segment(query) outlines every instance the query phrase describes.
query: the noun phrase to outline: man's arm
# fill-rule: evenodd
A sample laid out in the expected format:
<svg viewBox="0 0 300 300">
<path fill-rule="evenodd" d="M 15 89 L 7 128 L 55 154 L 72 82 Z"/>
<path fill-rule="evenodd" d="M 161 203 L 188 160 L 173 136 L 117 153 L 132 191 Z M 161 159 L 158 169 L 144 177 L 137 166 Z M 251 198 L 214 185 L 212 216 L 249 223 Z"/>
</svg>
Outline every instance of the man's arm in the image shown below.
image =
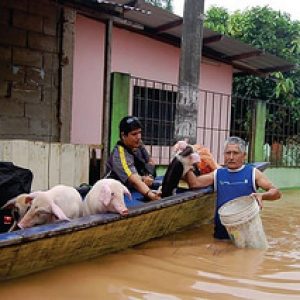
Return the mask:
<svg viewBox="0 0 300 300">
<path fill-rule="evenodd" d="M 161 198 L 159 194 L 153 192 L 137 173 L 132 173 L 128 179 L 128 182 L 139 192 L 143 195 L 150 200 L 158 200 Z"/>
<path fill-rule="evenodd" d="M 255 197 L 261 207 L 263 207 L 262 199 L 263 200 L 277 200 L 281 198 L 281 193 L 278 188 L 276 188 L 263 172 L 257 169 L 255 169 L 255 181 L 257 188 L 261 188 L 265 191 L 263 192 L 252 193 L 251 196 Z"/>
<path fill-rule="evenodd" d="M 187 182 L 190 188 L 199 188 L 209 186 L 213 184 L 214 182 L 214 172 L 209 173 L 204 175 L 199 176 L 195 176 L 194 172 L 191 170 L 189 171 L 188 171 L 185 177 L 186 182 Z"/>
</svg>

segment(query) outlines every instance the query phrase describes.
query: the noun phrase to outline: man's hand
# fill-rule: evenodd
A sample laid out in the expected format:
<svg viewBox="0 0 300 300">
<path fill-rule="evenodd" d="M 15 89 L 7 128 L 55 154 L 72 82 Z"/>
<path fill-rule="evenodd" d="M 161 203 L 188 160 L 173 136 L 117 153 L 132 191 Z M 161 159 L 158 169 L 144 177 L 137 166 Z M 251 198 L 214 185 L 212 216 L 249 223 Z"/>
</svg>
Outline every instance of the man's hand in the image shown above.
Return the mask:
<svg viewBox="0 0 300 300">
<path fill-rule="evenodd" d="M 142 176 L 142 180 L 146 185 L 150 187 L 153 183 L 154 179 L 151 175 L 146 175 L 148 176 Z"/>
<path fill-rule="evenodd" d="M 263 208 L 262 193 L 251 193 L 253 194 L 249 195 L 257 201 L 260 208 L 261 209 Z"/>
<path fill-rule="evenodd" d="M 150 190 L 145 196 L 150 200 L 153 201 L 162 199 L 161 198 L 161 192 L 157 191 Z"/>
</svg>

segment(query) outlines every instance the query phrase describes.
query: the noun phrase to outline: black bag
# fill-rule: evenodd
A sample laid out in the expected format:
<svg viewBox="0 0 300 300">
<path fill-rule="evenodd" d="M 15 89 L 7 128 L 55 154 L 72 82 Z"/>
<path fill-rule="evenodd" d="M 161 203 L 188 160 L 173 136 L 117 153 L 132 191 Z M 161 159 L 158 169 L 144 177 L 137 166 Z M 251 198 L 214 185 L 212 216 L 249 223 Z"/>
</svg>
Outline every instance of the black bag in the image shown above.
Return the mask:
<svg viewBox="0 0 300 300">
<path fill-rule="evenodd" d="M 0 208 L 9 200 L 23 193 L 30 193 L 33 176 L 32 172 L 28 169 L 23 168 L 16 166 L 10 162 L 0 162 Z M 3 210 L 0 209 L 0 232 L 4 232 L 9 229 L 13 222 L 13 217 L 10 210 L 5 209 Z"/>
</svg>

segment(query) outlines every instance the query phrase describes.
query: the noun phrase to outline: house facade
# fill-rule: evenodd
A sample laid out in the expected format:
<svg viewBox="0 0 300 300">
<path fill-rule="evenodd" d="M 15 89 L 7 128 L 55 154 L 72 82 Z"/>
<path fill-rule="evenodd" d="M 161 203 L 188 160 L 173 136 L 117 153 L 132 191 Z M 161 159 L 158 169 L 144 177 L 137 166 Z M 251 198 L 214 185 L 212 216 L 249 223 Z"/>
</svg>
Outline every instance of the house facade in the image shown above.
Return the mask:
<svg viewBox="0 0 300 300">
<path fill-rule="evenodd" d="M 103 115 L 104 87 L 103 89 L 105 58 L 105 24 L 77 14 L 75 25 L 75 51 L 74 55 L 72 113 L 71 142 L 83 144 L 102 144 L 103 124 L 101 116 Z M 127 74 L 132 78 L 140 78 L 140 83 L 137 79 L 131 83 L 129 92 L 130 96 L 126 110 L 123 115 L 134 113 L 134 87 L 142 87 L 146 84 L 149 89 L 155 84 L 155 91 L 163 90 L 162 85 L 176 86 L 178 82 L 180 48 L 161 42 L 149 37 L 120 28 L 114 27 L 112 31 L 111 62 L 111 73 L 118 73 Z M 200 66 L 201 71 L 199 89 L 230 97 L 232 84 L 233 66 L 204 58 Z M 228 115 L 220 126 L 228 130 Z M 199 110 L 199 125 L 204 118 L 200 115 L 205 110 Z M 216 116 L 220 112 L 221 106 L 215 108 Z M 123 95 L 123 101 L 127 102 L 128 95 Z M 213 120 L 207 117 L 207 123 L 211 124 Z M 211 109 L 210 103 L 206 103 L 207 110 Z"/>
<path fill-rule="evenodd" d="M 182 18 L 141 1 L 135 1 L 135 6 L 129 7 L 124 0 L 112 1 L 88 1 L 16 0 L 12 1 L 0 0 L 0 106 L 0 140 L 26 140 L 50 143 L 59 143 L 95 145 L 95 158 L 99 160 L 104 152 L 100 150 L 109 146 L 117 139 L 117 124 L 122 115 L 137 114 L 145 124 L 146 143 L 151 149 L 159 164 L 167 164 L 169 160 L 173 126 L 171 120 L 174 116 L 179 71 L 180 45 Z M 203 34 L 203 53 L 200 70 L 197 136 L 197 141 L 212 149 L 215 156 L 220 162 L 223 142 L 229 133 L 232 80 L 234 72 L 264 74 L 282 67 L 286 62 L 254 49 L 250 46 L 206 29 Z M 121 92 L 115 96 L 116 90 Z"/>
</svg>

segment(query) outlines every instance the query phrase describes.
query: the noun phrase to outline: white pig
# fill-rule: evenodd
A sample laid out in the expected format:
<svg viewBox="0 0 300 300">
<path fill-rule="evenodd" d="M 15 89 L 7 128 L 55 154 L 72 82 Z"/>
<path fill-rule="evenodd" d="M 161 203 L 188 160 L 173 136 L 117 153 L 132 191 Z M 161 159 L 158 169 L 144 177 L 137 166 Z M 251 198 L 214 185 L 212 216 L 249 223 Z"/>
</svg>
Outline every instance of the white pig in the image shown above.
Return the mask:
<svg viewBox="0 0 300 300">
<path fill-rule="evenodd" d="M 30 198 L 29 194 L 24 193 L 17 196 L 9 200 L 6 204 L 1 207 L 1 209 L 10 209 L 14 218 L 14 222 L 13 224 L 8 231 L 10 232 L 17 228 L 17 223 L 25 214 L 30 207 Z"/>
<path fill-rule="evenodd" d="M 128 214 L 128 210 L 124 202 L 124 194 L 128 195 L 131 200 L 131 195 L 129 191 L 120 181 L 113 179 L 101 179 L 96 182 L 86 196 L 83 203 L 83 214 L 88 215 L 95 214 L 103 212 L 116 212 L 124 216 Z"/>
<path fill-rule="evenodd" d="M 51 223 L 58 219 L 59 220 L 68 220 L 82 216 L 82 207 L 83 209 L 82 199 L 79 193 L 75 188 L 68 186 L 61 185 L 57 185 L 47 191 L 40 191 L 29 194 L 29 197 L 26 198 L 28 202 L 31 202 L 31 206 L 30 208 L 18 224 L 19 228 L 26 228 L 31 227 L 35 225 Z"/>
</svg>

